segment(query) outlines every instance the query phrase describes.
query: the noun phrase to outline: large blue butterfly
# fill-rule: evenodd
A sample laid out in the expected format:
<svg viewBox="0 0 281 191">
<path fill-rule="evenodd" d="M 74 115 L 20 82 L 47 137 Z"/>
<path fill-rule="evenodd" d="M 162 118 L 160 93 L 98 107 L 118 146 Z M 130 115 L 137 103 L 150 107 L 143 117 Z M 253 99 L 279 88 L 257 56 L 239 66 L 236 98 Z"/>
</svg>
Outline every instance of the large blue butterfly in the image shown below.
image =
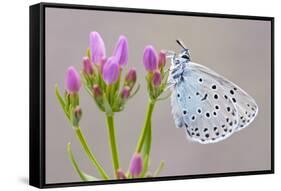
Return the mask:
<svg viewBox="0 0 281 191">
<path fill-rule="evenodd" d="M 214 143 L 226 139 L 234 133 L 248 126 L 254 119 L 258 112 L 258 107 L 254 99 L 248 95 L 245 91 L 219 74 L 204 66 L 191 62 L 191 59 L 189 51 L 183 44 L 183 43 L 177 40 L 178 44 L 182 47 L 181 53 L 177 55 L 176 53 L 170 51 L 171 64 L 168 82 L 168 87 L 172 90 L 171 100 L 172 112 L 175 122 L 177 128 L 186 128 L 187 137 L 192 140 L 203 144 Z"/>
</svg>

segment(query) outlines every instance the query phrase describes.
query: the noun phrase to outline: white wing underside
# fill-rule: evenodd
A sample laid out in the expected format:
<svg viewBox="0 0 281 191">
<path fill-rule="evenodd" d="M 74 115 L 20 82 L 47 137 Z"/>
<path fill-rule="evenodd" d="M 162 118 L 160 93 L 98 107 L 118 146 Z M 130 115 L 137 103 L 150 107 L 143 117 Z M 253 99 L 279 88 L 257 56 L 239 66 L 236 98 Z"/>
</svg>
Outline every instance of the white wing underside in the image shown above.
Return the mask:
<svg viewBox="0 0 281 191">
<path fill-rule="evenodd" d="M 225 139 L 234 133 L 248 126 L 254 119 L 258 112 L 258 107 L 253 98 L 250 97 L 246 92 L 236 85 L 208 68 L 198 64 L 190 62 L 189 61 L 183 75 L 183 79 L 172 87 L 171 103 L 172 105 L 172 113 L 177 127 L 186 127 L 187 137 L 191 140 L 204 144 L 209 143 L 214 143 Z"/>
</svg>

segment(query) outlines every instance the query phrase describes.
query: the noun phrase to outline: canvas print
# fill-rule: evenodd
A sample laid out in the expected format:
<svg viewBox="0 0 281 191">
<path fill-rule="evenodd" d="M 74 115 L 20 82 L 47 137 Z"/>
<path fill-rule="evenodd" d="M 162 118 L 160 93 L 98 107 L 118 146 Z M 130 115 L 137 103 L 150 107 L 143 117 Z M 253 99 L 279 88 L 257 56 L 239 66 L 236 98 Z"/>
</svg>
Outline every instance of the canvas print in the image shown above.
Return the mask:
<svg viewBox="0 0 281 191">
<path fill-rule="evenodd" d="M 150 13 L 55 7 L 45 7 L 45 148 L 45 184 L 118 181 L 151 179 L 231 173 L 268 171 L 272 169 L 271 147 L 272 139 L 271 119 L 272 115 L 271 73 L 272 53 L 271 44 L 272 34 L 270 21 L 259 19 L 248 19 L 162 14 Z"/>
</svg>

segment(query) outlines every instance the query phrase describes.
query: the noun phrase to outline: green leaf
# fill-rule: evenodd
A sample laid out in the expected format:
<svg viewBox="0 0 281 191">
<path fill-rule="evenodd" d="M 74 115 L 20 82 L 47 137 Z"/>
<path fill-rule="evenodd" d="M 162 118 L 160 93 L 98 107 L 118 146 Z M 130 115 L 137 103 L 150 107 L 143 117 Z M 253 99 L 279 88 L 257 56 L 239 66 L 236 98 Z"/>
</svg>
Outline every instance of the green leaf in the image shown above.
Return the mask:
<svg viewBox="0 0 281 191">
<path fill-rule="evenodd" d="M 84 86 L 85 90 L 87 91 L 90 96 L 93 96 L 93 94 L 91 90 L 88 86 Z"/>
<path fill-rule="evenodd" d="M 75 131 L 76 137 L 78 138 L 81 145 L 86 155 L 87 155 L 91 162 L 96 168 L 101 176 L 104 180 L 108 180 L 109 178 L 109 177 L 104 170 L 100 164 L 97 160 L 95 156 L 92 152 L 82 131 L 80 127 L 73 127 L 73 128 Z"/>
<path fill-rule="evenodd" d="M 171 92 L 168 93 L 168 94 L 164 96 L 157 99 L 157 101 L 161 101 L 165 100 L 171 96 Z"/>
<path fill-rule="evenodd" d="M 86 77 L 82 71 L 81 70 L 80 75 L 82 79 L 82 82 L 84 86 L 87 86 L 87 81 Z"/>
<path fill-rule="evenodd" d="M 81 170 L 74 157 L 71 147 L 71 143 L 68 143 L 67 146 L 67 150 L 69 157 L 71 163 L 73 167 L 79 176 L 82 181 L 96 181 L 99 179 L 97 178 L 87 174 Z"/>
<path fill-rule="evenodd" d="M 134 96 L 134 94 L 135 96 L 138 91 L 139 91 L 140 87 L 140 84 L 138 84 L 136 88 L 133 92 L 129 97 L 130 98 Z"/>
<path fill-rule="evenodd" d="M 67 118 L 70 119 L 69 113 L 67 111 L 66 105 L 64 99 L 61 97 L 58 87 L 57 83 L 55 87 L 55 92 L 57 99 L 59 102 L 61 106 L 61 107 L 63 110 Z"/>
<path fill-rule="evenodd" d="M 104 111 L 104 109 L 102 105 L 101 100 L 97 99 L 96 99 L 91 90 L 88 86 L 84 86 L 85 89 L 88 93 L 93 99 L 98 107 L 103 113 Z"/>
<path fill-rule="evenodd" d="M 58 100 L 62 108 L 65 108 L 65 104 L 63 99 L 60 94 L 57 83 L 55 86 L 55 93 Z"/>
<path fill-rule="evenodd" d="M 158 167 L 155 171 L 153 175 L 153 177 L 157 177 L 163 169 L 164 167 L 164 161 L 162 161 L 164 160 L 160 161 L 160 163 Z"/>
<path fill-rule="evenodd" d="M 167 85 L 167 82 L 169 75 L 170 74 L 165 72 L 162 80 L 162 84 L 161 84 L 160 88 L 162 91 L 162 93 L 165 89 Z"/>
</svg>

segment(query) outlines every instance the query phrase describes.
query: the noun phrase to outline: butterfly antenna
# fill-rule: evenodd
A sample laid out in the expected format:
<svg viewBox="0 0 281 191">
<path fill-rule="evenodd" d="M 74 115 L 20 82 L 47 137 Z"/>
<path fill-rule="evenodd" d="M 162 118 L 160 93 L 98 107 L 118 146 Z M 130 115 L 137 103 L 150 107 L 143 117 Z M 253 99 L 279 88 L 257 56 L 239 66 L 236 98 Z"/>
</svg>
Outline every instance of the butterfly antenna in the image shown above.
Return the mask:
<svg viewBox="0 0 281 191">
<path fill-rule="evenodd" d="M 184 44 L 181 40 L 177 39 L 176 41 L 184 50 L 188 50 L 187 49 Z"/>
</svg>

